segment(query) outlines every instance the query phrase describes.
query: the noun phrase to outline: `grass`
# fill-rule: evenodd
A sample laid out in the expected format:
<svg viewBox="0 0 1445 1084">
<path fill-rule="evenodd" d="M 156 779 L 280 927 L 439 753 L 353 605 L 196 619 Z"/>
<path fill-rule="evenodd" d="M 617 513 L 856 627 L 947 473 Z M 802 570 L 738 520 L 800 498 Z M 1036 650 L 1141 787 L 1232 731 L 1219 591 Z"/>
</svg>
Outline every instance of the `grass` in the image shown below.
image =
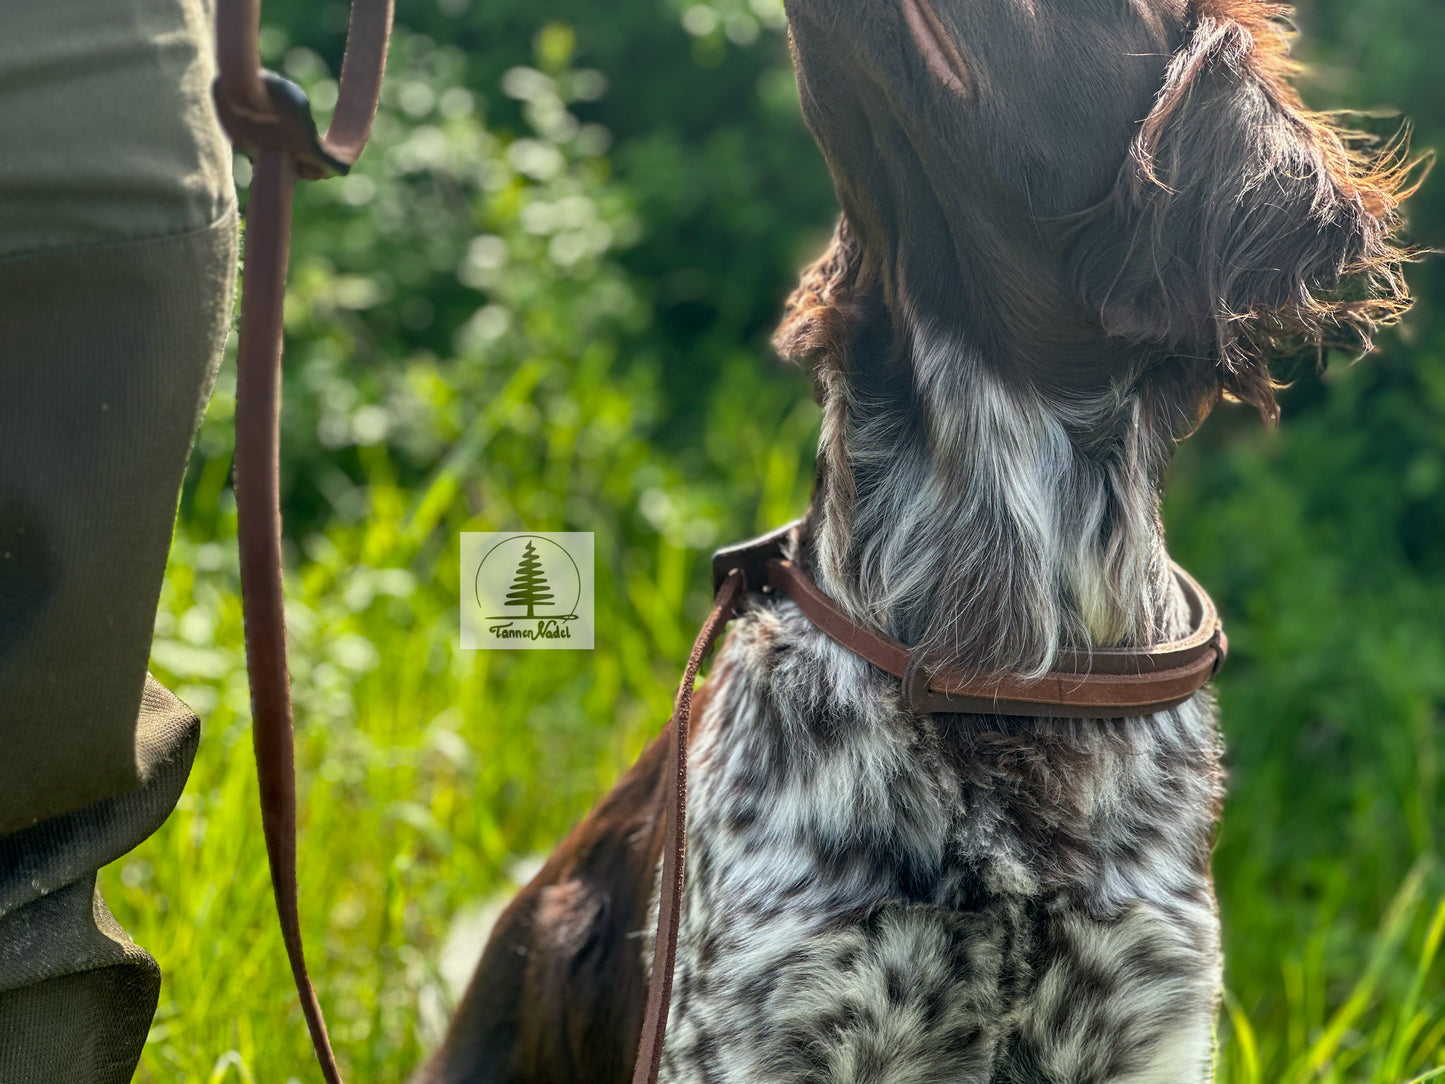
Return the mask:
<svg viewBox="0 0 1445 1084">
<path fill-rule="evenodd" d="M 1401 956 L 1401 943 L 1422 912 L 1424 867 L 1413 870 L 1394 898 L 1375 937 L 1367 966 L 1339 1005 L 1321 1022 L 1310 1016 L 1324 1004 L 1327 991 L 1320 975 L 1309 971 L 1306 961 L 1286 959 L 1283 970 L 1290 1006 L 1283 1042 L 1276 1035 L 1267 1046 L 1277 1052 L 1266 1064 L 1259 1034 L 1234 992 L 1227 992 L 1224 1005 L 1225 1037 L 1220 1054 L 1220 1081 L 1256 1084 L 1277 1080 L 1283 1084 L 1340 1084 L 1351 1081 L 1391 1084 L 1429 1080 L 1445 1073 L 1445 1066 L 1438 1063 L 1445 1022 L 1420 1009 L 1420 998 L 1445 932 L 1445 898 L 1435 904 L 1408 993 L 1397 1001 L 1381 994 L 1380 975 Z"/>
<path fill-rule="evenodd" d="M 436 963 L 451 920 L 502 890 L 517 859 L 547 849 L 613 780 L 665 718 L 678 666 L 704 601 L 702 555 L 657 536 L 650 552 L 624 551 L 599 537 L 599 648 L 594 654 L 466 653 L 456 650 L 456 528 L 491 529 L 486 516 L 416 528 L 453 482 L 445 469 L 414 493 L 388 481 L 387 464 L 378 459 L 360 525 L 314 536 L 288 585 L 301 770 L 303 919 L 312 965 L 347 1077 L 378 1082 L 402 1080 L 436 1040 L 435 1021 L 418 1017 L 419 1001 L 445 1005 L 449 995 Z M 179 808 L 160 833 L 102 875 L 103 892 L 120 920 L 163 964 L 166 985 L 138 1078 L 143 1081 L 283 1081 L 315 1077 L 275 923 L 257 815 L 229 505 L 221 474 L 202 469 L 192 506 L 220 511 L 184 518 L 173 549 L 153 655 L 154 671 L 201 712 L 206 725 L 199 758 Z M 1445 1000 L 1437 960 L 1445 927 L 1445 900 L 1428 859 L 1419 861 L 1381 914 L 1356 977 L 1341 987 L 1333 955 L 1368 916 L 1342 913 L 1343 890 L 1267 949 L 1276 972 L 1232 970 L 1219 1030 L 1219 1079 L 1228 1084 L 1395 1084 L 1445 1075 Z M 762 456 L 773 480 L 757 502 L 759 520 L 799 497 L 807 476 L 784 467 L 807 432 L 786 432 Z M 1249 896 L 1247 880 L 1219 885 L 1231 940 L 1248 939 L 1255 918 L 1278 907 L 1268 895 Z"/>
</svg>

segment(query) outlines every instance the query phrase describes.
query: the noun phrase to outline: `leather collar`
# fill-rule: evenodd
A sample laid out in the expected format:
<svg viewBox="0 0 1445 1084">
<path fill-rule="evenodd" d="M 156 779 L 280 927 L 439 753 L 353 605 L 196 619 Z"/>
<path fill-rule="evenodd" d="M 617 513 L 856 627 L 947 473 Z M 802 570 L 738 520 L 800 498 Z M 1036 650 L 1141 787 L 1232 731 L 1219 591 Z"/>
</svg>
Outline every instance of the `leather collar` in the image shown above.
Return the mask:
<svg viewBox="0 0 1445 1084">
<path fill-rule="evenodd" d="M 748 589 L 786 595 L 821 632 L 853 653 L 903 681 L 906 704 L 917 713 L 966 713 L 1059 718 L 1118 718 L 1151 714 L 1178 706 L 1191 697 L 1217 673 L 1227 653 L 1227 642 L 1216 607 L 1202 587 L 1178 565 L 1171 566 L 1175 580 L 1190 609 L 1191 629 L 1185 636 L 1146 649 L 1106 648 L 1060 654 L 1058 667 L 1040 678 L 1029 680 L 968 672 L 957 668 L 925 669 L 906 645 L 855 623 L 784 554 L 801 531 L 801 521 L 747 542 L 721 549 L 713 557 L 714 587 L 719 590 L 731 571 L 740 571 Z"/>
</svg>

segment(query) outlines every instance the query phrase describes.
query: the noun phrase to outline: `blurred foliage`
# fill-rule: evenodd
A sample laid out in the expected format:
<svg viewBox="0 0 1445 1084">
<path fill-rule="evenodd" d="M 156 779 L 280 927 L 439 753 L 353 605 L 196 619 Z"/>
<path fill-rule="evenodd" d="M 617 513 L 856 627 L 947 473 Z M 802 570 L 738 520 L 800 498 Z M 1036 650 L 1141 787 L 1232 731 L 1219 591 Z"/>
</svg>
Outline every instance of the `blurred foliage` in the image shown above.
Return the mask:
<svg viewBox="0 0 1445 1084">
<path fill-rule="evenodd" d="M 798 116 L 777 0 L 554 0 L 405 0 L 375 138 L 352 177 L 301 188 L 288 296 L 284 484 L 290 567 L 288 606 L 304 786 L 305 927 L 343 1061 L 360 1080 L 400 1080 L 435 1037 L 456 977 L 436 970 L 455 918 L 505 887 L 519 857 L 549 849 L 657 730 L 707 595 L 706 551 L 796 515 L 806 502 L 817 421 L 805 378 L 772 360 L 765 341 L 800 263 L 822 243 L 834 211 L 827 176 Z M 1228 618 L 1234 653 L 1219 685 L 1232 779 L 1215 866 L 1227 941 L 1229 997 L 1221 1021 L 1221 1077 L 1230 1081 L 1405 1081 L 1445 1062 L 1445 981 L 1438 972 L 1445 622 L 1445 272 L 1438 260 L 1411 269 L 1421 304 L 1373 358 L 1297 379 L 1278 432 L 1227 406 L 1181 449 L 1165 509 L 1172 549 L 1213 591 Z M 228 362 L 191 463 L 152 664 L 207 719 L 207 736 L 182 807 L 164 831 L 104 878 L 113 909 L 168 971 L 142 1079 L 282 1079 L 306 1064 L 305 1041 L 276 934 L 255 820 L 229 488 L 234 371 Z M 461 653 L 456 646 L 459 531 L 521 528 L 596 531 L 600 628 L 596 653 Z M 1434 0 L 1314 0 L 1302 12 L 1312 105 L 1401 109 L 1415 122 L 1417 147 L 1440 145 L 1445 125 L 1436 54 L 1445 42 L 1445 10 Z M 346 6 L 267 0 L 266 60 L 305 85 L 322 113 L 333 103 Z M 1429 184 L 1411 207 L 1413 237 L 1426 245 L 1445 239 L 1445 184 Z"/>
</svg>

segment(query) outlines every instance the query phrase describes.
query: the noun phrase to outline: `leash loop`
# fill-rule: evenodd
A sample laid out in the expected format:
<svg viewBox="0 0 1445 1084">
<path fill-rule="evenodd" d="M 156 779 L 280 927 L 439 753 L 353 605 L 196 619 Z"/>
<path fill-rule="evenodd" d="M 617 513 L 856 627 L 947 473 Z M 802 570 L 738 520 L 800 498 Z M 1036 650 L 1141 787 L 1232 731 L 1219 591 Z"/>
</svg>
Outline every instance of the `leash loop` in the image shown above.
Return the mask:
<svg viewBox="0 0 1445 1084">
<path fill-rule="evenodd" d="M 337 105 L 327 135 L 321 138 L 302 88 L 259 66 L 260 0 L 220 0 L 217 12 L 217 78 L 212 91 L 222 125 L 235 144 L 254 159 L 248 207 L 239 337 L 234 478 L 237 503 L 243 615 L 263 831 L 283 940 L 313 1047 L 327 1084 L 342 1084 L 317 995 L 306 968 L 299 919 L 299 892 L 296 865 L 296 790 L 293 720 L 286 656 L 279 491 L 279 449 L 284 299 L 295 179 L 320 179 L 346 173 L 365 146 L 378 102 L 392 17 L 392 0 L 353 0 Z"/>
<path fill-rule="evenodd" d="M 345 173 L 359 156 L 369 136 L 379 99 L 393 15 L 393 0 L 352 0 L 336 106 L 326 135 L 319 138 L 306 96 L 296 85 L 261 67 L 259 50 L 260 0 L 220 0 L 217 11 L 217 50 L 218 74 L 213 91 L 222 123 L 236 145 L 250 154 L 263 147 L 284 150 L 292 155 L 297 176 L 313 180 Z"/>
</svg>

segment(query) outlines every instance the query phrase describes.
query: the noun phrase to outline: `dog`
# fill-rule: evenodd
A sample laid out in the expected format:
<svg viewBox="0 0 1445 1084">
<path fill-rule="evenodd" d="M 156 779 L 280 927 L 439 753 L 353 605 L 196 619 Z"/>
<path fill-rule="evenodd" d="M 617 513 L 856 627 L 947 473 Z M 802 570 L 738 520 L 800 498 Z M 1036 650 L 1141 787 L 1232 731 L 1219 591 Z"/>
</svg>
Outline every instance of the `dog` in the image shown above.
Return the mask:
<svg viewBox="0 0 1445 1084">
<path fill-rule="evenodd" d="M 1290 81 L 1288 7 L 1247 0 L 786 0 L 791 45 L 805 117 L 830 167 L 842 213 L 831 244 L 789 301 L 775 347 L 812 374 L 823 415 L 814 498 L 787 554 L 857 624 L 895 638 L 926 662 L 1027 679 L 1047 672 L 1061 652 L 1153 644 L 1180 633 L 1188 619 L 1169 569 L 1158 504 L 1171 449 L 1225 396 L 1277 418 L 1271 360 L 1345 343 L 1360 349 L 1409 306 L 1396 230 L 1410 171 L 1398 143 L 1375 147 L 1304 108 Z M 824 635 L 784 596 L 751 591 L 693 708 L 688 870 L 661 1080 L 673 1082 L 989 1082 L 1006 1084 L 1185 1084 L 1209 1080 L 1222 962 L 1209 859 L 1223 789 L 1216 712 L 1208 690 L 1154 715 L 1096 721 L 913 712 L 900 682 Z M 664 735 L 573 833 L 500 919 L 444 1043 L 419 1080 L 545 1082 L 630 1080 L 649 980 L 668 761 Z"/>
</svg>

